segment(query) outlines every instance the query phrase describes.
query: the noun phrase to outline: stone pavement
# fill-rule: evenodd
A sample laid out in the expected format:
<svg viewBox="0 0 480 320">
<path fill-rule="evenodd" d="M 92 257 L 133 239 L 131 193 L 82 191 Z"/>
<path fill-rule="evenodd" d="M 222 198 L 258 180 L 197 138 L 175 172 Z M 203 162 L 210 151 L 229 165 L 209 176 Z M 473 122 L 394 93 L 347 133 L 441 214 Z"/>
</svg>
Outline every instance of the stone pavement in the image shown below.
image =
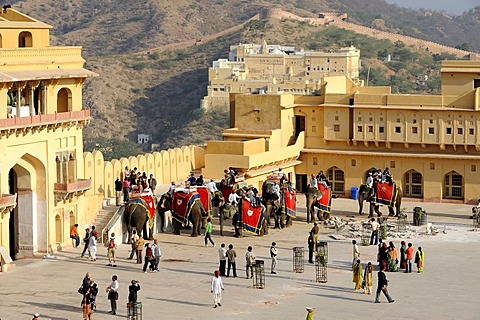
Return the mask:
<svg viewBox="0 0 480 320">
<path fill-rule="evenodd" d="M 411 222 L 411 210 L 415 205 L 427 209 L 429 219 L 442 231 L 447 225 L 446 234 L 442 232 L 435 236 L 417 235 L 408 240 L 416 247 L 421 244 L 425 251 L 425 268 L 422 274 L 387 273 L 390 294 L 397 301 L 389 305 L 382 295 L 380 304 L 374 304 L 374 296 L 354 292 L 351 271 L 351 239 L 337 241 L 327 237 L 331 230 L 323 230 L 319 240 L 329 241 L 328 283 L 315 284 L 315 268 L 306 262 L 304 273 L 296 274 L 292 272 L 292 247 L 306 245 L 308 233 L 312 226 L 305 222 L 304 197 L 299 195 L 299 217 L 292 227 L 285 230 L 271 230 L 267 237 L 248 236 L 240 239 L 231 236 L 219 237 L 217 224 L 212 235 L 217 247 L 204 248 L 203 237 L 192 238 L 186 233 L 181 235 L 159 234 L 162 257 L 159 273 L 143 273 L 140 266 L 128 260 L 129 245 L 122 245 L 117 251 L 120 258 L 117 263 L 118 268 L 107 267 L 106 249 L 99 247 L 99 259 L 95 262 L 79 259 L 81 248 L 72 249 L 56 254 L 56 259 L 29 259 L 16 261 L 16 265 L 10 273 L 0 273 L 0 319 L 5 320 L 28 319 L 36 312 L 41 314 L 41 319 L 81 319 L 80 295 L 76 292 L 86 272 L 91 272 L 100 289 L 97 299 L 98 309 L 93 319 L 112 319 L 126 317 L 127 288 L 132 278 L 140 281 L 139 301 L 143 303 L 144 319 L 306 319 L 305 306 L 316 307 L 314 319 L 476 319 L 480 313 L 478 294 L 480 256 L 478 248 L 480 244 L 480 230 L 472 230 L 470 218 L 471 206 L 464 205 L 405 202 Z M 221 308 L 213 309 L 213 300 L 210 291 L 210 281 L 214 270 L 218 268 L 218 247 L 221 242 L 234 244 L 238 257 L 237 264 L 238 278 L 223 278 L 225 289 Z M 252 280 L 245 279 L 244 256 L 248 245 L 252 245 L 257 258 L 266 260 L 266 289 L 252 289 Z M 105 291 L 113 274 L 118 274 L 120 285 L 119 311 L 117 316 L 108 315 L 109 305 Z M 333 212 L 344 218 L 357 212 L 356 201 L 345 199 L 334 199 Z M 270 274 L 269 246 L 275 240 L 279 250 L 277 275 Z M 376 261 L 376 247 L 360 247 L 362 262 Z M 398 249 L 401 239 L 393 239 Z M 374 272 L 374 291 L 376 288 L 376 272 Z"/>
</svg>

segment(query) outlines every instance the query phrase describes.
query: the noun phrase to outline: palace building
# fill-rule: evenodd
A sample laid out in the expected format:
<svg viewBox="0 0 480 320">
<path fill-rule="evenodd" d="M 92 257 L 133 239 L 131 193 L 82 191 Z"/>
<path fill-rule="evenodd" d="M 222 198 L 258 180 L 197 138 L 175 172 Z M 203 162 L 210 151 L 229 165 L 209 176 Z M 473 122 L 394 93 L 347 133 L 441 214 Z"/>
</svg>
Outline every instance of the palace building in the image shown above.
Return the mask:
<svg viewBox="0 0 480 320">
<path fill-rule="evenodd" d="M 336 51 L 326 52 L 304 51 L 291 46 L 268 45 L 264 40 L 263 44 L 242 44 L 231 46 L 228 59 L 220 59 L 213 62 L 213 66 L 209 70 L 209 83 L 207 89 L 207 95 L 201 102 L 203 108 L 221 107 L 229 108 L 229 93 L 264 93 L 273 94 L 290 93 L 298 95 L 320 94 L 321 79 L 326 76 L 346 75 L 356 83 L 359 83 L 359 65 L 360 51 L 354 47 L 342 48 Z"/>
<path fill-rule="evenodd" d="M 260 186 L 269 174 L 282 168 L 299 190 L 305 190 L 310 175 L 323 170 L 332 184 L 333 192 L 341 196 L 349 196 L 351 187 L 358 187 L 372 168 L 389 169 L 405 196 L 426 201 L 456 201 L 464 203 L 476 203 L 480 195 L 480 92 L 480 61 L 443 61 L 442 66 L 442 91 L 440 95 L 391 94 L 391 87 L 362 87 L 346 76 L 323 77 L 321 84 L 320 95 L 266 94 L 230 94 L 231 128 L 224 131 L 222 141 L 210 141 L 206 147 L 204 176 L 222 178 L 223 169 L 232 166 L 244 173 L 248 182 Z"/>
<path fill-rule="evenodd" d="M 85 60 L 81 57 L 81 47 L 50 47 L 50 26 L 8 7 L 0 11 L 0 206 L 0 246 L 4 246 L 12 258 L 16 259 L 70 244 L 70 227 L 77 222 L 80 226 L 78 231 L 83 234 L 83 224 L 91 222 L 101 206 L 103 196 L 91 189 L 91 179 L 86 179 L 83 157 L 83 126 L 89 122 L 90 112 L 82 107 L 82 86 L 87 78 L 97 75 L 83 68 Z"/>
</svg>

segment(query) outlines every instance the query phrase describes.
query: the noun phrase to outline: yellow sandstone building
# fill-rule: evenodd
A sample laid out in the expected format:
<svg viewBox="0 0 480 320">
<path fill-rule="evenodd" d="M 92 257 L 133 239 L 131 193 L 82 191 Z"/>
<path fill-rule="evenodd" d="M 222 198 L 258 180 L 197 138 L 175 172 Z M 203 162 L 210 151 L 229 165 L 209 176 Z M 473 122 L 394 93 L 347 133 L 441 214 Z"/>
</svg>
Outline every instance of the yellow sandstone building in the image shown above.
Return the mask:
<svg viewBox="0 0 480 320">
<path fill-rule="evenodd" d="M 224 130 L 223 141 L 210 141 L 206 147 L 204 175 L 208 177 L 222 178 L 222 169 L 232 166 L 244 173 L 248 182 L 260 186 L 269 174 L 282 168 L 299 190 L 305 190 L 310 175 L 323 170 L 331 181 L 334 194 L 349 196 L 351 187 L 357 187 L 364 182 L 369 169 L 389 167 L 394 179 L 401 187 L 406 197 L 418 198 L 427 201 L 443 201 L 452 200 L 467 203 L 475 203 L 480 196 L 479 180 L 480 172 L 480 61 L 444 61 L 442 65 L 442 95 L 425 95 L 391 94 L 391 87 L 361 87 L 346 76 L 324 77 L 321 83 L 320 96 L 283 94 L 234 94 L 230 95 L 231 113 L 231 129 Z"/>
</svg>

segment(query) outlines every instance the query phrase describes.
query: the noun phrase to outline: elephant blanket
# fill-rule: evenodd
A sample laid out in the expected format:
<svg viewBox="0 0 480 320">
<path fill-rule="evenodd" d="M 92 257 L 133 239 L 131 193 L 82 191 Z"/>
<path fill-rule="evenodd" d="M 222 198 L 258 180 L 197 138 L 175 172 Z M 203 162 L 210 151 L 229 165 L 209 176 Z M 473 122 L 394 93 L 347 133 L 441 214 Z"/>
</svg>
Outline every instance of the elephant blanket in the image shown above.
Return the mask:
<svg viewBox="0 0 480 320">
<path fill-rule="evenodd" d="M 200 201 L 200 197 L 198 193 L 194 192 L 189 193 L 181 192 L 175 192 L 173 198 L 171 211 L 172 213 L 172 217 L 183 225 L 187 225 L 190 212 L 195 202 Z"/>
<path fill-rule="evenodd" d="M 284 188 L 283 191 L 282 213 L 286 214 L 291 217 L 294 218 L 296 217 L 296 199 L 295 192 L 292 190 L 291 192 L 288 188 Z"/>
<path fill-rule="evenodd" d="M 229 202 L 228 201 L 230 195 L 233 191 L 233 187 L 226 186 L 222 186 L 221 190 L 224 198 L 225 202 Z"/>
<path fill-rule="evenodd" d="M 372 201 L 376 204 L 383 204 L 393 208 L 395 207 L 396 199 L 397 199 L 398 189 L 395 183 L 392 183 L 391 185 L 387 182 L 382 183 L 379 181 L 376 185 L 375 195 Z"/>
<path fill-rule="evenodd" d="M 249 201 L 245 199 L 242 199 L 239 204 L 240 217 L 237 222 L 237 227 L 249 232 L 259 235 L 261 230 L 262 225 L 264 218 L 264 206 L 258 207 L 253 207 Z"/>
<path fill-rule="evenodd" d="M 321 183 L 318 183 L 318 188 L 322 195 L 321 199 L 318 200 L 319 210 L 322 212 L 326 213 L 330 213 L 331 212 L 331 208 L 332 196 L 331 188 L 328 188 Z"/>
<path fill-rule="evenodd" d="M 199 186 L 197 188 L 196 186 L 196 191 L 199 195 L 200 196 L 200 200 L 208 216 L 209 215 L 211 210 L 210 207 L 210 202 L 209 193 L 207 187 Z"/>
<path fill-rule="evenodd" d="M 150 228 L 153 227 L 155 214 L 155 203 L 154 198 L 152 193 L 151 192 L 149 193 L 143 193 L 141 194 L 141 198 L 145 203 L 147 207 L 149 216 L 149 226 Z"/>
</svg>

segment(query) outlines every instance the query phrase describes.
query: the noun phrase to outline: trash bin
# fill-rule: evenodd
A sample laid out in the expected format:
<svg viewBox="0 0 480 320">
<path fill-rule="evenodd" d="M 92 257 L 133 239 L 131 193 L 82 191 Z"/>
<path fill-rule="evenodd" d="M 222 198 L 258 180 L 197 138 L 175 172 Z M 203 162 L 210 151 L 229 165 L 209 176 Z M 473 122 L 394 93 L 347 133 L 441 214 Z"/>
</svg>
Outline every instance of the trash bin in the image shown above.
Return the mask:
<svg viewBox="0 0 480 320">
<path fill-rule="evenodd" d="M 358 189 L 357 187 L 353 187 L 350 189 L 351 193 L 351 199 L 356 200 L 357 200 L 358 196 Z"/>
</svg>

